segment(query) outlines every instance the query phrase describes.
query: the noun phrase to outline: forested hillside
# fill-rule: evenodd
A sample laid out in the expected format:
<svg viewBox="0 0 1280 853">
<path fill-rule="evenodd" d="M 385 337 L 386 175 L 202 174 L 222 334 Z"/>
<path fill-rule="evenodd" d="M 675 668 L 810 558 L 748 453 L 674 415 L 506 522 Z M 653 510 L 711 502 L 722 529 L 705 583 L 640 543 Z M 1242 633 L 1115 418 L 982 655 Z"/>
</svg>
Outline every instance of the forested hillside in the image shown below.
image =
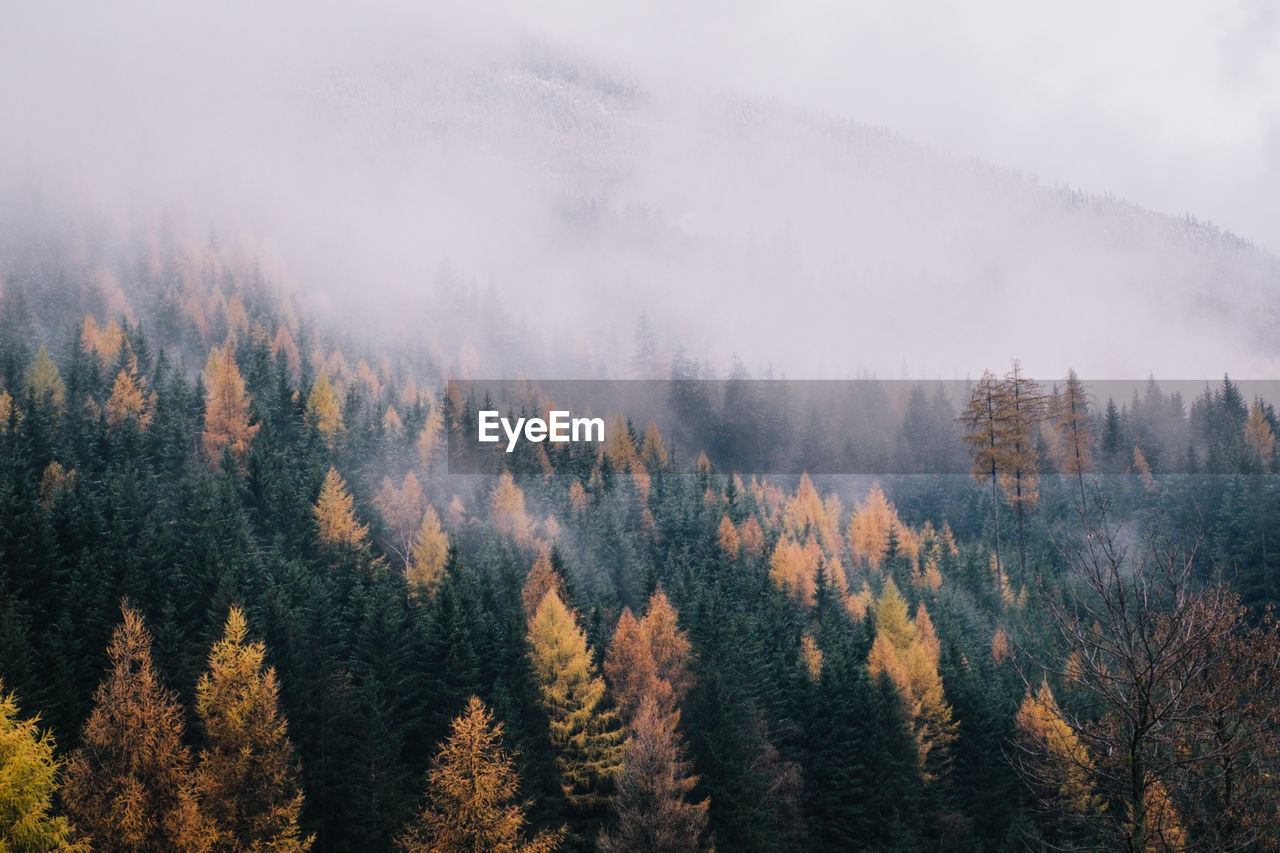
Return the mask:
<svg viewBox="0 0 1280 853">
<path fill-rule="evenodd" d="M 451 398 L 444 382 L 467 358 L 423 341 L 358 340 L 302 317 L 250 261 L 160 232 L 126 242 L 56 241 L 10 263 L 0 300 L 0 844 L 14 850 L 711 850 L 1271 849 L 1280 833 L 1276 804 L 1280 644 L 1266 610 L 1280 592 L 1273 530 L 1280 515 L 1275 409 L 1223 378 L 1188 400 L 1152 381 L 1129 399 L 1097 400 L 1074 374 L 1037 386 L 1012 366 L 997 365 L 953 402 L 922 385 L 872 418 L 887 459 L 931 449 L 973 475 L 928 476 L 930 467 L 882 477 L 758 477 L 730 443 L 680 446 L 621 412 L 604 448 L 525 446 L 490 477 L 449 474 L 445 436 L 470 424 L 477 400 Z"/>
</svg>

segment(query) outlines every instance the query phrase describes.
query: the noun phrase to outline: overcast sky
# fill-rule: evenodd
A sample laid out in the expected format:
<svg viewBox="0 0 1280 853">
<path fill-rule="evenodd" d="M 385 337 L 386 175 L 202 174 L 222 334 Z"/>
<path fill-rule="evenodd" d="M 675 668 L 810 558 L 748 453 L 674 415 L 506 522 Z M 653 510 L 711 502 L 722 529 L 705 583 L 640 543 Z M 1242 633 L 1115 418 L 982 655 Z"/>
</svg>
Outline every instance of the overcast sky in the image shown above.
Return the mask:
<svg viewBox="0 0 1280 853">
<path fill-rule="evenodd" d="M 612 4 L 589 0 L 551 0 L 529 5 L 524 22 L 582 47 L 675 79 L 701 79 L 712 85 L 770 96 L 882 126 L 947 151 L 1029 171 L 1045 182 L 1114 194 L 1159 211 L 1211 221 L 1272 250 L 1280 251 L 1280 7 L 1265 0 L 1144 0 L 1053 3 L 982 0 L 710 0 Z"/>
<path fill-rule="evenodd" d="M 491 41 L 496 49 L 514 35 L 539 35 L 655 81 L 664 79 L 762 95 L 886 127 L 943 150 L 1029 171 L 1046 182 L 1119 195 L 1160 211 L 1208 219 L 1276 252 L 1280 245 L 1280 5 L 1264 0 L 1181 0 L 1177 2 L 1082 0 L 1062 4 L 968 0 L 657 0 L 629 4 L 582 0 L 469 4 L 466 13 L 408 0 L 373 4 L 300 4 L 267 12 L 250 3 L 209 4 L 204 10 L 147 3 L 24 4 L 8 10 L 0 42 L 1 92 L 12 116 L 32 113 L 32 105 L 89 95 L 85 110 L 112 108 L 100 95 L 107 86 L 128 97 L 147 85 L 163 91 L 181 81 L 233 79 L 272 56 L 295 57 L 341 52 L 343 39 L 395 31 L 413 19 L 470 30 L 469 46 Z M 133 65 L 142 52 L 160 60 L 140 71 Z M 85 76 L 96 80 L 90 88 L 64 86 Z"/>
</svg>

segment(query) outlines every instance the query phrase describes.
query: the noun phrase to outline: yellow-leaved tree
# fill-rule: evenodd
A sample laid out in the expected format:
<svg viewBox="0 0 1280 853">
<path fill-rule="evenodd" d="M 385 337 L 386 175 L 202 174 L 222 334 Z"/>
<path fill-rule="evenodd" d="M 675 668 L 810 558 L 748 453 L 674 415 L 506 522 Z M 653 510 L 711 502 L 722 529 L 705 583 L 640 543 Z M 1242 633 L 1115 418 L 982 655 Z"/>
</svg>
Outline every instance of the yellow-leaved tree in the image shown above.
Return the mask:
<svg viewBox="0 0 1280 853">
<path fill-rule="evenodd" d="M 265 648 L 261 642 L 247 641 L 248 625 L 242 609 L 232 607 L 221 639 L 211 649 L 207 670 L 198 681 L 196 707 L 205 735 L 196 775 L 196 788 L 206 813 L 214 825 L 214 851 L 230 853 L 301 853 L 311 848 L 312 838 L 303 834 L 298 825 L 303 803 L 298 764 L 278 702 L 279 688 L 274 669 L 264 667 Z"/>
<path fill-rule="evenodd" d="M 1021 751 L 1021 765 L 1024 772 L 1035 784 L 1046 803 L 1051 809 L 1077 815 L 1094 814 L 1102 808 L 1102 798 L 1096 795 L 1092 784 L 1093 760 L 1077 734 L 1063 718 L 1048 683 L 1044 681 L 1034 695 L 1028 690 L 1016 717 L 1017 741 Z"/>
<path fill-rule="evenodd" d="M 449 546 L 449 539 L 434 508 L 428 504 L 412 546 L 407 572 L 407 579 L 414 594 L 434 595 L 444 571 L 448 556 Z"/>
<path fill-rule="evenodd" d="M 900 520 L 894 506 L 886 497 L 879 483 L 873 485 L 867 496 L 851 516 L 848 531 L 850 549 L 855 561 L 863 563 L 875 570 L 879 570 L 888 551 L 891 535 L 897 535 L 901 548 L 906 529 Z"/>
<path fill-rule="evenodd" d="M 719 544 L 721 548 L 729 558 L 737 558 L 740 548 L 740 538 L 736 528 L 728 514 L 724 514 L 721 519 L 717 533 Z"/>
<path fill-rule="evenodd" d="M 533 525 L 526 510 L 523 492 L 517 484 L 509 471 L 503 471 L 491 494 L 490 505 L 494 525 L 500 534 L 511 538 L 516 544 L 524 546 L 531 543 L 533 534 Z"/>
<path fill-rule="evenodd" d="M 12 693 L 6 694 L 0 684 L 0 852 L 59 851 L 63 853 L 87 853 L 87 846 L 72 842 L 73 832 L 66 818 L 52 816 L 52 800 L 61 763 L 56 757 L 54 743 L 50 735 L 38 730 L 38 718 L 20 718 L 16 698 Z"/>
<path fill-rule="evenodd" d="M 26 386 L 36 403 L 50 408 L 61 413 L 65 401 L 66 387 L 57 368 L 45 347 L 41 346 L 26 373 Z"/>
<path fill-rule="evenodd" d="M 321 370 L 312 387 L 307 399 L 305 413 L 307 421 L 320 432 L 331 446 L 337 434 L 343 427 L 343 416 L 327 371 Z"/>
<path fill-rule="evenodd" d="M 249 399 L 244 382 L 232 354 L 216 346 L 210 353 L 203 377 L 206 391 L 205 426 L 202 438 L 206 456 L 212 465 L 217 465 L 225 449 L 242 465 L 247 457 L 250 444 L 260 425 L 250 423 Z"/>
<path fill-rule="evenodd" d="M 546 853 L 559 847 L 564 831 L 541 831 L 531 840 L 523 839 L 528 802 L 519 800 L 519 781 L 513 758 L 504 751 L 501 742 L 503 724 L 494 722 L 492 714 L 477 697 L 471 696 L 461 714 L 452 722 L 450 736 L 440 747 L 427 776 L 426 805 L 406 833 L 397 840 L 398 846 L 407 853 Z"/>
<path fill-rule="evenodd" d="M 540 689 L 541 704 L 549 719 L 550 739 L 556 751 L 562 790 L 570 806 L 579 811 L 589 811 L 604 803 L 608 786 L 621 767 L 623 732 L 619 726 L 616 713 L 605 706 L 605 683 L 598 673 L 584 633 L 556 593 L 550 590 L 543 598 L 529 625 L 528 639 L 532 666 Z"/>
<path fill-rule="evenodd" d="M 112 392 L 106 403 L 105 410 L 108 424 L 114 428 L 119 428 L 124 424 L 132 422 L 140 429 L 145 429 L 150 421 L 148 402 L 145 392 L 145 380 L 136 377 L 131 373 L 122 369 L 118 373 L 112 388 Z"/>
<path fill-rule="evenodd" d="M 353 498 L 348 491 L 345 482 L 332 466 L 325 477 L 313 512 L 316 519 L 319 540 L 323 545 L 357 547 L 363 544 L 369 528 L 359 523 L 355 515 Z"/>
<path fill-rule="evenodd" d="M 935 778 L 946 767 L 947 747 L 956 737 L 956 728 L 939 673 L 940 645 L 924 603 L 917 605 L 915 620 L 908 618 L 908 606 L 890 577 L 875 605 L 876 636 L 869 654 L 868 663 L 872 676 L 886 674 L 898 689 L 907 722 L 917 744 L 919 763 L 926 778 Z"/>
</svg>

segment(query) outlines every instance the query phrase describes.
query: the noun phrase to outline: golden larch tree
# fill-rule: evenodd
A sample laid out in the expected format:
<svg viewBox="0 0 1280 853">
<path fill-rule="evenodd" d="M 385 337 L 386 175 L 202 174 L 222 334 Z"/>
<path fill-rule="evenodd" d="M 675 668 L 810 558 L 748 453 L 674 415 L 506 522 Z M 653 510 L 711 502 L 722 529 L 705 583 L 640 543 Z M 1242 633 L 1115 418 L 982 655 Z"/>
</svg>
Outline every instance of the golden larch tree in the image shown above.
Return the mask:
<svg viewBox="0 0 1280 853">
<path fill-rule="evenodd" d="M 660 712 L 671 713 L 692 687 L 691 660 L 691 645 L 687 635 L 678 625 L 678 614 L 663 590 L 658 589 L 650 596 L 644 619 L 636 619 L 628 607 L 622 612 L 605 659 L 605 671 L 624 722 L 629 724 L 633 722 L 645 697 L 653 697 Z"/>
<path fill-rule="evenodd" d="M 428 504 L 413 544 L 407 569 L 407 579 L 410 585 L 411 591 L 424 592 L 430 597 L 438 587 L 447 562 L 449 547 L 449 539 L 434 508 Z"/>
<path fill-rule="evenodd" d="M 61 763 L 56 756 L 52 736 L 38 729 L 38 718 L 25 719 L 20 716 L 16 698 L 12 693 L 5 693 L 0 683 L 0 851 L 15 853 L 42 853 L 56 851 L 63 853 L 88 853 L 87 846 L 73 842 L 73 830 L 65 817 L 51 815 L 52 803 Z"/>
<path fill-rule="evenodd" d="M 418 436 L 415 446 L 424 470 L 430 471 L 434 462 L 437 452 L 441 445 L 441 439 L 443 432 L 443 417 L 438 407 L 432 406 L 428 412 L 423 426 Z"/>
<path fill-rule="evenodd" d="M 636 447 L 627 422 L 621 413 L 617 413 L 606 431 L 606 438 L 601 452 L 603 457 L 607 457 L 614 470 L 619 471 L 625 470 L 631 463 L 637 459 Z"/>
<path fill-rule="evenodd" d="M 528 635 L 531 662 L 540 690 L 541 705 L 548 716 L 551 742 L 556 751 L 562 789 L 570 806 L 583 811 L 598 807 L 605 799 L 603 791 L 616 775 L 622 760 L 622 732 L 615 712 L 605 707 L 605 683 L 597 672 L 585 634 L 557 595 L 551 591 L 543 599 L 530 623 Z"/>
<path fill-rule="evenodd" d="M 1083 384 L 1073 370 L 1069 370 L 1061 391 L 1051 398 L 1048 422 L 1055 430 L 1055 441 L 1051 444 L 1054 462 L 1062 473 L 1075 478 L 1079 495 L 1081 512 L 1087 512 L 1084 477 L 1093 467 L 1091 425 L 1089 409 L 1089 399 Z"/>
<path fill-rule="evenodd" d="M 898 517 L 895 507 L 886 497 L 880 485 L 876 483 L 851 516 L 848 531 L 849 546 L 854 559 L 878 571 L 881 567 L 889 546 L 891 531 L 904 529 Z"/>
<path fill-rule="evenodd" d="M 125 336 L 118 322 L 112 319 L 105 327 L 100 327 L 92 315 L 86 315 L 82 325 L 81 342 L 82 350 L 87 354 L 97 356 L 104 369 L 116 360 L 125 342 Z"/>
<path fill-rule="evenodd" d="M 15 411 L 12 395 L 6 390 L 0 390 L 0 434 L 7 433 L 10 425 L 10 421 Z"/>
<path fill-rule="evenodd" d="M 749 556 L 758 556 L 763 553 L 764 545 L 764 535 L 760 524 L 753 515 L 741 525 L 739 531 L 739 540 L 743 552 Z"/>
<path fill-rule="evenodd" d="M 301 368 L 301 357 L 299 349 L 287 325 L 282 323 L 277 329 L 276 334 L 271 345 L 271 354 L 273 358 L 278 358 L 283 354 L 286 369 L 291 377 L 296 378 Z"/>
<path fill-rule="evenodd" d="M 1021 753 L 1020 767 L 1039 790 L 1048 807 L 1079 815 L 1095 813 L 1102 807 L 1102 799 L 1095 794 L 1091 779 L 1093 772 L 1093 761 L 1079 736 L 1063 718 L 1048 683 L 1044 681 L 1034 695 L 1028 690 L 1016 716 L 1017 743 Z"/>
<path fill-rule="evenodd" d="M 546 550 L 541 550 L 529 572 L 522 589 L 522 600 L 527 619 L 532 619 L 536 614 L 538 608 L 547 594 L 554 591 L 562 602 L 568 600 L 563 580 L 556 571 Z"/>
<path fill-rule="evenodd" d="M 1259 401 L 1255 400 L 1245 425 L 1245 435 L 1246 443 L 1256 456 L 1261 468 L 1265 471 L 1270 468 L 1273 455 L 1275 439 L 1270 425 Z"/>
<path fill-rule="evenodd" d="M 798 540 L 816 533 L 826 555 L 836 555 L 842 545 L 838 528 L 841 511 L 838 497 L 833 495 L 825 503 L 809 476 L 805 473 L 801 477 L 796 493 L 787 501 L 783 511 L 783 524 Z"/>
<path fill-rule="evenodd" d="M 516 544 L 527 545 L 531 543 L 533 535 L 533 524 L 526 511 L 523 492 L 517 484 L 509 471 L 503 471 L 490 496 L 490 507 L 494 524 L 499 533 L 512 539 Z"/>
<path fill-rule="evenodd" d="M 331 447 L 337 435 L 343 429 L 343 415 L 328 373 L 322 369 L 313 384 L 306 403 L 305 413 L 307 421 L 322 434 Z"/>
<path fill-rule="evenodd" d="M 173 695 L 162 686 L 151 659 L 151 637 L 138 613 L 125 606 L 122 624 L 115 629 L 110 647 L 108 673 L 95 693 L 95 704 L 83 731 L 82 745 L 69 757 L 61 796 L 70 819 L 82 837 L 98 853 L 203 853 L 211 849 L 212 827 L 198 805 L 189 750 L 184 744 L 184 714 Z"/>
<path fill-rule="evenodd" d="M 354 500 L 347 489 L 345 481 L 332 466 L 325 477 L 313 512 L 316 519 L 319 541 L 323 544 L 333 546 L 358 546 L 363 544 L 369 528 L 359 523 L 354 510 Z"/>
<path fill-rule="evenodd" d="M 399 437 L 403 430 L 403 421 L 394 405 L 389 405 L 383 415 L 382 424 L 384 431 L 391 437 Z"/>
<path fill-rule="evenodd" d="M 426 805 L 405 834 L 397 839 L 398 847 L 408 853 L 548 853 L 559 847 L 564 831 L 541 831 L 532 840 L 525 840 L 526 811 L 531 803 L 519 800 L 519 781 L 514 760 L 502 747 L 503 723 L 494 723 L 492 714 L 477 697 L 471 696 L 461 714 L 452 722 L 450 736 L 441 746 L 427 775 Z"/>
<path fill-rule="evenodd" d="M 578 480 L 574 480 L 569 489 L 568 493 L 571 507 L 575 514 L 580 514 L 586 509 L 587 501 L 586 493 L 582 485 Z"/>
<path fill-rule="evenodd" d="M 916 742 L 920 767 L 927 778 L 933 778 L 945 765 L 947 748 L 957 735 L 950 705 L 946 700 L 938 668 L 940 660 L 940 645 L 924 603 L 918 604 L 915 619 L 909 619 L 907 604 L 890 577 L 875 607 L 876 636 L 867 660 L 872 677 L 886 674 L 898 689 L 909 728 Z"/>
<path fill-rule="evenodd" d="M 215 850 L 230 853 L 302 853 L 310 848 L 312 839 L 303 835 L 298 824 L 303 804 L 298 764 L 279 705 L 279 687 L 274 669 L 264 666 L 265 648 L 261 642 L 247 640 L 247 623 L 242 609 L 232 606 L 222 637 L 212 648 L 207 669 L 197 684 L 196 710 L 205 734 L 196 774 L 196 788 L 207 815 L 214 824 Z"/>
<path fill-rule="evenodd" d="M 76 474 L 75 469 L 68 469 L 58 462 L 53 460 L 45 469 L 42 474 L 39 490 L 40 501 L 47 510 L 59 499 L 71 493 L 75 486 Z"/>
<path fill-rule="evenodd" d="M 807 632 L 802 635 L 799 653 L 801 662 L 812 681 L 816 682 L 821 676 L 823 661 L 823 652 L 812 635 Z"/>
<path fill-rule="evenodd" d="M 996 665 L 1000 665 L 1010 659 L 1011 651 L 1008 636 L 1002 627 L 998 627 L 993 637 L 991 649 L 992 660 Z"/>
<path fill-rule="evenodd" d="M 640 620 L 636 619 L 629 608 L 624 608 L 605 658 L 604 670 L 624 724 L 629 725 L 639 711 L 642 701 L 647 697 L 655 699 L 663 710 L 668 712 L 674 708 L 675 701 L 671 686 L 659 678 L 656 664 L 648 638 Z"/>
<path fill-rule="evenodd" d="M 65 401 L 66 387 L 57 368 L 45 347 L 41 346 L 26 373 L 26 388 L 38 404 L 49 406 L 56 411 L 61 412 Z"/>
<path fill-rule="evenodd" d="M 657 471 L 665 467 L 668 461 L 668 453 L 663 439 L 655 421 L 651 420 L 647 428 L 641 445 L 640 454 L 641 459 L 649 469 Z"/>
<path fill-rule="evenodd" d="M 726 514 L 721 517 L 717 533 L 718 542 L 721 548 L 729 558 L 737 558 L 740 548 L 740 540 L 737 530 L 729 516 Z"/>
<path fill-rule="evenodd" d="M 645 615 L 641 623 L 654 659 L 658 677 L 669 683 L 677 701 L 682 701 L 693 685 L 691 646 L 687 633 L 679 628 L 677 612 L 663 589 L 657 588 L 647 602 Z"/>
<path fill-rule="evenodd" d="M 979 483 L 990 483 L 993 508 L 995 576 L 997 583 L 996 593 L 998 601 L 1003 600 L 1004 588 L 998 584 L 1004 579 L 1001 555 L 1001 532 L 998 488 L 1001 474 L 1006 425 L 1002 413 L 1003 393 L 999 379 L 987 369 L 975 385 L 964 410 L 957 419 L 964 427 L 964 437 L 973 460 L 972 474 Z"/>
<path fill-rule="evenodd" d="M 242 464 L 247 457 L 250 444 L 260 425 L 250 423 L 250 399 L 233 356 L 229 351 L 216 347 L 210 351 L 203 378 L 206 391 L 205 426 L 202 438 L 206 457 L 213 465 L 217 464 L 224 450 L 229 450 L 235 460 Z"/>
<path fill-rule="evenodd" d="M 149 423 L 148 401 L 145 394 L 145 380 L 137 379 L 129 372 L 121 370 L 117 375 L 105 407 L 107 422 L 112 428 L 118 428 L 129 422 L 135 423 L 139 429 L 146 429 Z"/>
</svg>

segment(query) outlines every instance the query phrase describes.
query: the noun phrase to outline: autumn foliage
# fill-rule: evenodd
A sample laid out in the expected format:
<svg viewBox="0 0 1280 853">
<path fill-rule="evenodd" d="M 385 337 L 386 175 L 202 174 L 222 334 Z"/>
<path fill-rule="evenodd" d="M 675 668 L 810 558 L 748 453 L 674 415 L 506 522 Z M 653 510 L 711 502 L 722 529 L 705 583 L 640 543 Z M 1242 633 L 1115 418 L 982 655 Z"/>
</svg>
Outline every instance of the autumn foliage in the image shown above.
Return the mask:
<svg viewBox="0 0 1280 853">
<path fill-rule="evenodd" d="M 208 660 L 208 669 L 197 685 L 196 710 L 205 735 L 196 776 L 196 790 L 213 826 L 214 850 L 241 853 L 302 853 L 310 848 L 312 839 L 301 832 L 299 823 L 303 802 L 296 759 L 278 703 L 279 688 L 274 670 L 264 665 L 265 649 L 261 642 L 249 641 L 246 617 L 238 607 L 231 608 L 222 638 L 214 645 Z"/>
<path fill-rule="evenodd" d="M 503 724 L 494 722 L 492 714 L 478 698 L 471 696 L 461 714 L 453 721 L 449 738 L 441 746 L 427 775 L 426 806 L 397 844 L 407 853 L 475 853 L 480 850 L 495 853 L 548 853 L 558 847 L 563 835 L 561 831 L 541 831 L 531 840 L 524 840 L 528 802 L 519 801 L 519 782 L 513 759 L 502 747 Z"/>
<path fill-rule="evenodd" d="M 204 382 L 206 391 L 205 410 L 205 425 L 202 439 L 206 458 L 216 465 L 225 449 L 237 462 L 244 463 L 250 444 L 260 425 L 250 423 L 249 399 L 244 382 L 231 352 L 215 347 L 210 353 L 204 373 Z"/>
<path fill-rule="evenodd" d="M 185 728 L 182 710 L 173 696 L 161 684 L 151 659 L 151 638 L 139 614 L 125 606 L 122 624 L 116 629 L 108 652 L 110 661 L 107 674 L 96 692 L 94 708 L 84 729 L 82 744 L 68 760 L 62 795 L 68 814 L 81 837 L 100 853 L 150 852 L 202 853 L 212 848 L 213 826 L 198 805 L 190 752 L 183 742 Z"/>
</svg>

